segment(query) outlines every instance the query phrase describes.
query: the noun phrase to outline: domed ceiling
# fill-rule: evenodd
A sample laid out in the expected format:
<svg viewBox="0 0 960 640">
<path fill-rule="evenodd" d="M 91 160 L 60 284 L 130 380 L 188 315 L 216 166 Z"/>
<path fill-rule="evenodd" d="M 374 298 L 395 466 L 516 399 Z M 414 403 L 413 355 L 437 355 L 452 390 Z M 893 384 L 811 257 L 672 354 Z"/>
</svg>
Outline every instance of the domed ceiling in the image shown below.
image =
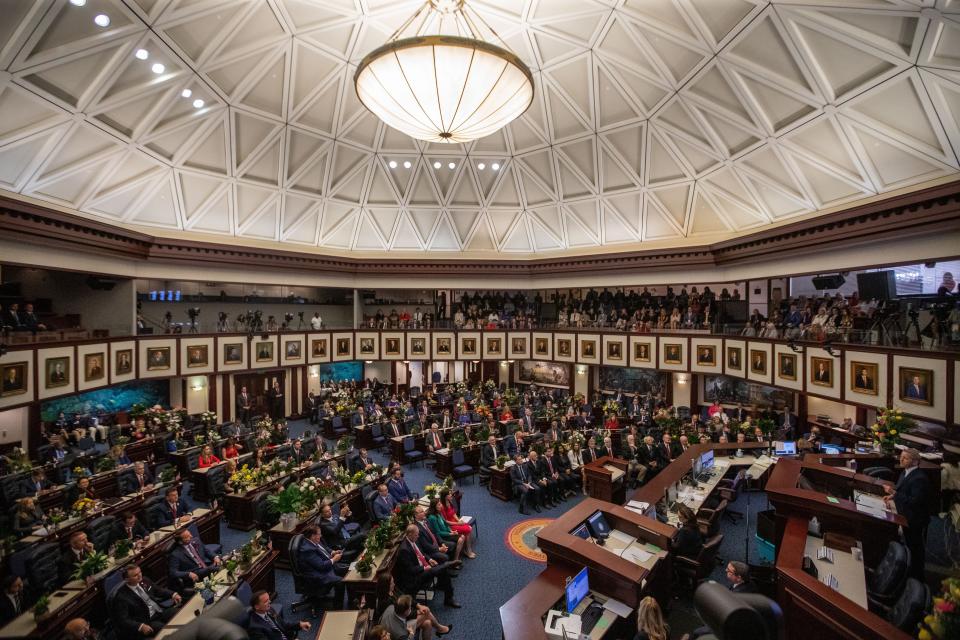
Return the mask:
<svg viewBox="0 0 960 640">
<path fill-rule="evenodd" d="M 421 144 L 381 124 L 357 100 L 352 81 L 357 62 L 389 37 L 422 3 L 384 0 L 4 0 L 0 39 L 0 188 L 94 218 L 165 235 L 262 244 L 334 254 L 454 257 L 494 254 L 506 258 L 690 244 L 730 237 L 956 174 L 960 139 L 960 8 L 957 1 L 750 2 L 741 0 L 467 0 L 534 73 L 536 93 L 533 107 L 501 132 L 468 145 Z"/>
</svg>

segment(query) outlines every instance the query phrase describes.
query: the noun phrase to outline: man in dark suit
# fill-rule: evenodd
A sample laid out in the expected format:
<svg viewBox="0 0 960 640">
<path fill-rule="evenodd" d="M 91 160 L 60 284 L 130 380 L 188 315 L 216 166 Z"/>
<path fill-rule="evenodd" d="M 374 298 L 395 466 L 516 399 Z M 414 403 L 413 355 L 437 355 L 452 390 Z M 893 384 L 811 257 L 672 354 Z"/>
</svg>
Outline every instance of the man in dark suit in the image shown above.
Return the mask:
<svg viewBox="0 0 960 640">
<path fill-rule="evenodd" d="M 364 409 L 362 405 L 358 406 L 356 411 L 351 417 L 351 426 L 358 426 L 362 427 L 366 425 L 368 421 Z"/>
<path fill-rule="evenodd" d="M 68 547 L 61 554 L 59 566 L 59 571 L 61 584 L 69 582 L 75 569 L 77 564 L 83 561 L 95 551 L 93 543 L 88 541 L 87 534 L 83 531 L 76 531 L 70 535 Z"/>
<path fill-rule="evenodd" d="M 153 584 L 149 579 L 145 579 L 139 566 L 134 563 L 123 568 L 124 583 L 119 586 L 112 598 L 110 609 L 112 613 L 119 640 L 138 640 L 155 634 L 175 615 L 177 606 L 181 603 L 180 595 L 162 587 Z M 163 603 L 171 599 L 174 605 L 165 607 Z"/>
<path fill-rule="evenodd" d="M 417 544 L 424 555 L 438 563 L 443 563 L 450 560 L 450 549 L 439 537 L 435 535 L 429 526 L 426 519 L 426 510 L 422 505 L 418 505 L 415 509 L 414 514 L 414 523 L 419 529 Z M 451 568 L 458 568 L 459 557 L 463 544 L 458 540 L 455 562 Z"/>
<path fill-rule="evenodd" d="M 579 474 L 574 474 L 568 456 L 564 453 L 560 453 L 556 445 L 551 445 L 547 447 L 544 457 L 548 468 L 558 475 L 557 479 L 560 484 L 563 495 L 567 497 L 575 495 L 580 485 L 581 481 Z"/>
<path fill-rule="evenodd" d="M 165 494 L 165 499 L 162 505 L 161 516 L 159 520 L 161 526 L 173 525 L 182 517 L 191 513 L 191 511 L 175 486 L 171 486 L 166 489 Z"/>
<path fill-rule="evenodd" d="M 662 470 L 666 466 L 666 462 L 660 452 L 660 450 L 655 444 L 652 436 L 646 436 L 638 454 L 638 458 L 640 462 L 647 470 L 647 477 L 652 478 Z"/>
<path fill-rule="evenodd" d="M 133 512 L 123 512 L 122 515 L 115 523 L 112 535 L 112 541 L 128 540 L 132 543 L 150 536 L 146 528 L 136 517 Z"/>
<path fill-rule="evenodd" d="M 926 384 L 922 383 L 920 376 L 914 375 L 909 382 L 905 385 L 904 392 L 904 397 L 911 399 L 927 401 L 927 391 Z"/>
<path fill-rule="evenodd" d="M 293 441 L 290 454 L 290 460 L 299 465 L 309 460 L 310 456 L 306 453 L 302 447 L 302 441 L 298 439 Z"/>
<path fill-rule="evenodd" d="M 348 505 L 344 504 L 339 508 L 339 514 L 334 510 L 332 505 L 326 503 L 321 507 L 319 524 L 323 539 L 331 549 L 344 551 L 344 560 L 349 562 L 356 558 L 362 550 L 366 539 L 366 534 L 359 532 L 360 528 L 359 524 L 347 521 L 352 514 Z"/>
<path fill-rule="evenodd" d="M 920 459 L 919 451 L 908 448 L 901 451 L 900 462 L 903 472 L 895 486 L 885 485 L 884 488 L 888 495 L 884 499 L 887 504 L 893 503 L 896 507 L 897 512 L 907 520 L 907 525 L 904 529 L 904 540 L 911 553 L 910 576 L 924 581 L 925 553 L 925 540 L 930 517 L 928 502 L 930 487 L 927 475 L 919 469 Z"/>
<path fill-rule="evenodd" d="M 26 602 L 23 589 L 24 584 L 22 578 L 13 574 L 9 574 L 3 580 L 2 587 L 3 591 L 0 595 L 0 625 L 4 625 L 18 616 L 26 610 Z"/>
<path fill-rule="evenodd" d="M 193 539 L 192 535 L 189 530 L 185 529 L 176 534 L 177 542 L 171 549 L 168 555 L 168 574 L 188 586 L 219 570 L 221 562 L 220 556 L 214 556 L 204 545 Z"/>
<path fill-rule="evenodd" d="M 451 561 L 439 563 L 435 560 L 427 558 L 417 543 L 420 533 L 419 527 L 412 523 L 407 526 L 404 539 L 400 544 L 397 554 L 397 584 L 404 593 L 416 593 L 435 578 L 436 582 L 436 588 L 444 592 L 444 606 L 454 608 L 460 608 L 460 604 L 454 599 L 454 591 L 448 569 L 454 565 Z"/>
<path fill-rule="evenodd" d="M 398 437 L 404 434 L 404 430 L 402 426 L 398 422 L 396 415 L 390 416 L 390 420 L 385 429 L 385 435 L 388 437 Z"/>
<path fill-rule="evenodd" d="M 674 442 L 671 435 L 665 432 L 662 436 L 662 440 L 659 446 L 661 458 L 668 464 L 674 460 L 680 455 L 682 451 L 678 443 Z"/>
<path fill-rule="evenodd" d="M 368 453 L 367 448 L 360 448 L 356 457 L 350 459 L 349 466 L 350 471 L 354 474 L 360 471 L 366 471 L 372 466 L 373 462 Z"/>
<path fill-rule="evenodd" d="M 152 487 L 154 480 L 153 475 L 142 461 L 138 461 L 134 463 L 133 474 L 127 476 L 127 486 L 123 488 L 125 493 L 130 493 L 147 490 Z"/>
<path fill-rule="evenodd" d="M 37 467 L 32 470 L 29 479 L 25 479 L 23 483 L 23 494 L 31 496 L 41 495 L 39 494 L 50 489 L 52 485 L 41 468 Z"/>
<path fill-rule="evenodd" d="M 31 303 L 26 303 L 24 311 L 21 318 L 22 324 L 29 330 L 33 332 L 44 331 L 47 329 L 46 325 L 40 322 Z"/>
<path fill-rule="evenodd" d="M 384 482 L 377 486 L 378 495 L 374 499 L 372 503 L 373 513 L 377 522 L 385 520 L 392 515 L 393 511 L 396 506 L 396 502 L 390 494 L 387 486 Z"/>
<path fill-rule="evenodd" d="M 242 386 L 236 400 L 237 415 L 240 422 L 246 426 L 249 426 L 250 410 L 251 410 L 252 396 L 247 391 L 246 387 Z"/>
<path fill-rule="evenodd" d="M 297 563 L 300 573 L 306 577 L 311 585 L 315 585 L 317 595 L 324 595 L 332 586 L 335 594 L 335 604 L 338 609 L 342 606 L 344 593 L 343 576 L 347 573 L 349 566 L 343 561 L 343 552 L 330 550 L 323 544 L 321 528 L 314 525 L 310 525 L 304 529 L 303 534 L 304 538 L 297 550 Z"/>
<path fill-rule="evenodd" d="M 309 631 L 312 624 L 308 621 L 301 621 L 294 623 L 288 623 L 273 609 L 269 592 L 265 590 L 259 590 L 253 593 L 250 602 L 251 609 L 249 613 L 246 628 L 251 640 L 294 640 L 300 630 Z"/>
<path fill-rule="evenodd" d="M 268 398 L 270 409 L 270 416 L 275 422 L 284 418 L 284 409 L 284 403 L 283 392 L 278 381 L 275 380 L 272 387 L 268 392 Z"/>
<path fill-rule="evenodd" d="M 406 503 L 419 498 L 409 488 L 403 477 L 403 469 L 399 466 L 395 466 L 392 476 L 388 482 L 388 491 L 394 499 L 396 503 Z"/>
<path fill-rule="evenodd" d="M 554 467 L 553 460 L 550 459 L 550 453 L 545 450 L 545 455 L 540 457 L 535 450 L 530 452 L 530 462 L 532 467 L 534 467 L 539 478 L 538 484 L 540 484 L 544 491 L 544 495 L 550 506 L 554 506 L 561 503 L 565 494 L 565 484 L 561 482 L 561 478 L 558 470 Z"/>
<path fill-rule="evenodd" d="M 757 589 L 755 584 L 750 578 L 749 566 L 743 562 L 735 561 L 731 561 L 727 563 L 726 572 L 726 576 L 730 583 L 730 590 L 736 593 L 757 593 Z"/>
<path fill-rule="evenodd" d="M 541 486 L 537 484 L 534 472 L 523 459 L 522 455 L 518 453 L 514 459 L 516 464 L 510 469 L 510 474 L 514 493 L 519 496 L 520 500 L 519 512 L 524 515 L 528 515 L 526 508 L 532 503 L 533 507 L 538 513 L 541 512 L 540 504 L 541 498 Z"/>
<path fill-rule="evenodd" d="M 481 470 L 488 469 L 496 464 L 496 459 L 502 454 L 497 444 L 496 436 L 488 436 L 487 443 L 481 448 L 480 463 Z"/>
<path fill-rule="evenodd" d="M 586 447 L 582 451 L 584 464 L 589 464 L 597 459 L 602 455 L 597 447 L 595 438 L 592 435 L 587 441 Z"/>
<path fill-rule="evenodd" d="M 442 433 L 438 429 L 438 423 L 433 423 L 430 427 L 429 432 L 425 436 L 425 441 L 428 451 L 432 452 L 441 449 L 445 446 L 445 441 Z"/>
<path fill-rule="evenodd" d="M 779 439 L 784 440 L 793 440 L 798 422 L 796 417 L 792 415 L 788 408 L 785 408 L 780 421 L 780 430 Z"/>
</svg>

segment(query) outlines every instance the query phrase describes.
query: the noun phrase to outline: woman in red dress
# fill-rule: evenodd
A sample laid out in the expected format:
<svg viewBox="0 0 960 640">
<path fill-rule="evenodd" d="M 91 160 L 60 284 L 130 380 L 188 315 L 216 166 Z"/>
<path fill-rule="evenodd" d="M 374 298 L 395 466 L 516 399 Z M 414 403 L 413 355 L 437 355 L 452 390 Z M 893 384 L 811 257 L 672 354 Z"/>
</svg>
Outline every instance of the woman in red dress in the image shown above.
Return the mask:
<svg viewBox="0 0 960 640">
<path fill-rule="evenodd" d="M 210 445 L 205 445 L 198 459 L 198 468 L 205 468 L 210 467 L 221 462 L 221 460 L 214 454 Z"/>
<path fill-rule="evenodd" d="M 460 535 L 466 536 L 468 540 L 472 532 L 471 525 L 464 523 L 457 514 L 456 509 L 453 503 L 453 498 L 448 489 L 444 489 L 439 493 L 440 502 L 439 506 L 440 512 L 447 523 L 450 529 Z M 470 550 L 465 555 L 469 558 L 475 558 L 477 555 Z"/>
<path fill-rule="evenodd" d="M 604 429 L 611 430 L 616 430 L 620 429 L 620 427 L 617 415 L 611 412 L 606 419 L 604 423 Z"/>
<path fill-rule="evenodd" d="M 229 438 L 225 444 L 222 453 L 225 459 L 235 459 L 240 457 L 239 449 L 240 447 L 235 442 L 233 438 Z"/>
</svg>

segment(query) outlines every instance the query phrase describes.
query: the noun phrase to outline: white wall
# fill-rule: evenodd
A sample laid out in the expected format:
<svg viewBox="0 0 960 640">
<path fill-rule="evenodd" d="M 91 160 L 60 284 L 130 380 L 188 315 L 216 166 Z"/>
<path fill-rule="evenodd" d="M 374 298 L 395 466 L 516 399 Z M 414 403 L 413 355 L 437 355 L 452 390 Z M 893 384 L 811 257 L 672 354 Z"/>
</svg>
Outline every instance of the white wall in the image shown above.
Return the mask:
<svg viewBox="0 0 960 640">
<path fill-rule="evenodd" d="M 394 361 L 374 361 L 369 364 L 364 364 L 364 379 L 372 379 L 376 378 L 380 383 L 392 383 L 394 379 L 393 372 Z"/>
<path fill-rule="evenodd" d="M 20 442 L 25 446 L 29 423 L 29 406 L 4 411 L 0 411 L 0 444 L 4 444 Z"/>
<path fill-rule="evenodd" d="M 187 378 L 187 389 L 185 402 L 185 406 L 189 414 L 201 413 L 208 410 L 209 390 L 206 376 L 191 376 Z"/>
<path fill-rule="evenodd" d="M 829 416 L 833 422 L 841 423 L 844 418 L 850 418 L 856 422 L 856 407 L 854 406 L 815 397 L 807 396 L 807 414 L 809 418 L 814 418 L 819 415 L 824 415 Z"/>
<path fill-rule="evenodd" d="M 675 407 L 683 406 L 690 407 L 691 403 L 692 393 L 691 389 L 692 383 L 692 378 L 691 374 L 685 373 L 675 373 L 670 373 L 673 395 L 672 402 Z"/>
<path fill-rule="evenodd" d="M 424 363 L 421 361 L 410 361 L 408 365 L 411 376 L 410 377 L 410 387 L 418 387 L 422 388 L 424 383 Z"/>
<path fill-rule="evenodd" d="M 588 376 L 590 373 L 591 368 L 587 365 L 572 365 L 574 369 L 574 384 L 573 393 L 582 393 L 586 398 L 588 391 L 589 383 Z"/>
</svg>

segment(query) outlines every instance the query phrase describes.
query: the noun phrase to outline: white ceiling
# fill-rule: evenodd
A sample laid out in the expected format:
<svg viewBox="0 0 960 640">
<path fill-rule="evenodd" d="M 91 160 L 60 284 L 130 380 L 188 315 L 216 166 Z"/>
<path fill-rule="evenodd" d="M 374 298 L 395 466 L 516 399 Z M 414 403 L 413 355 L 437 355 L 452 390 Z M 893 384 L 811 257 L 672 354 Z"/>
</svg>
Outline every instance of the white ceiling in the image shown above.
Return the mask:
<svg viewBox="0 0 960 640">
<path fill-rule="evenodd" d="M 158 235 L 211 234 L 221 242 L 264 242 L 328 253 L 490 255 L 514 258 L 543 253 L 633 249 L 730 237 L 957 173 L 960 144 L 960 2 L 856 0 L 812 3 L 730 0 L 468 0 L 534 72 L 537 93 L 531 110 L 498 134 L 466 146 L 419 143 L 382 125 L 357 101 L 351 81 L 356 64 L 422 4 L 418 0 L 89 0 L 80 8 L 64 0 L 2 0 L 0 70 L 0 187 L 104 221 L 145 228 Z M 112 18 L 106 29 L 92 22 L 99 12 Z M 158 60 L 166 67 L 161 75 L 150 71 Z M 134 55 L 141 47 L 150 53 L 145 62 Z"/>
</svg>

